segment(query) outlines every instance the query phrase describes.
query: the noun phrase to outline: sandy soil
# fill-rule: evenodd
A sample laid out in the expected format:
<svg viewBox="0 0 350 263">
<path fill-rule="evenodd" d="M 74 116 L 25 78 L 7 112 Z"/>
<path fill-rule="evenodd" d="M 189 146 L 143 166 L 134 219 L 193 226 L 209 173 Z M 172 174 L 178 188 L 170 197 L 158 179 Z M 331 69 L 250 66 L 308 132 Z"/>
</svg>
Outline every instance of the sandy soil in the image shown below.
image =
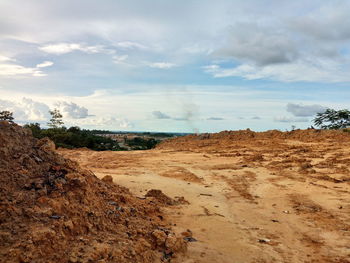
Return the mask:
<svg viewBox="0 0 350 263">
<path fill-rule="evenodd" d="M 228 147 L 196 147 L 180 150 L 169 146 L 149 151 L 117 152 L 95 152 L 87 150 L 60 150 L 65 156 L 77 160 L 82 166 L 91 170 L 99 177 L 111 175 L 116 183 L 126 187 L 139 196 L 143 196 L 149 189 L 160 189 L 170 197 L 182 196 L 190 203 L 165 209 L 167 215 L 175 224 L 174 228 L 180 232 L 189 229 L 197 241 L 190 243 L 186 258 L 179 259 L 179 262 L 218 262 L 222 263 L 247 262 L 350 262 L 350 177 L 349 166 L 350 143 L 318 142 L 303 142 L 299 140 L 280 140 L 272 141 L 236 142 Z"/>
</svg>

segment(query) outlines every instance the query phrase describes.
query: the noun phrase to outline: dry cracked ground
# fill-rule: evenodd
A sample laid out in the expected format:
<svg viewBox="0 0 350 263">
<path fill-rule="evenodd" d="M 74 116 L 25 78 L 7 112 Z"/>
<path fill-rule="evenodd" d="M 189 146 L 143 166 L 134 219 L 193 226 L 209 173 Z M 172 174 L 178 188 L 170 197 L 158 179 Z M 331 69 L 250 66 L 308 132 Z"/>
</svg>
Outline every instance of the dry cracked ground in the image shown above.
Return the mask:
<svg viewBox="0 0 350 263">
<path fill-rule="evenodd" d="M 100 178 L 110 174 L 113 178 L 114 182 L 126 187 L 138 196 L 144 196 L 149 189 L 159 189 L 172 198 L 182 196 L 190 203 L 167 208 L 165 212 L 179 232 L 189 228 L 196 241 L 190 242 L 187 254 L 181 262 L 218 262 L 222 263 L 245 262 L 350 262 L 350 140 L 339 139 L 303 140 L 297 138 L 253 138 L 245 136 L 236 140 L 199 137 L 194 137 L 167 142 L 153 150 L 145 151 L 115 152 L 97 152 L 86 150 L 59 150 L 62 154 L 79 162 L 82 166 L 91 170 Z"/>
</svg>

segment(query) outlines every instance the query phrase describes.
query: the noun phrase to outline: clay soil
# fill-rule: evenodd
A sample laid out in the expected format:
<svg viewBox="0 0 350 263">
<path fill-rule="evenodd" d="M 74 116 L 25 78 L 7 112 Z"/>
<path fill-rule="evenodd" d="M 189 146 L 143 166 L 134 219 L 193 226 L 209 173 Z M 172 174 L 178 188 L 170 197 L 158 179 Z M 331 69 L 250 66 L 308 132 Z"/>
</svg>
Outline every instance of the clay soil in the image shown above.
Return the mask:
<svg viewBox="0 0 350 263">
<path fill-rule="evenodd" d="M 248 130 L 237 132 L 227 132 L 189 136 L 166 141 L 153 150 L 124 152 L 97 152 L 86 150 L 59 150 L 63 155 L 76 161 L 85 168 L 94 172 L 98 177 L 111 176 L 114 182 L 130 189 L 132 193 L 140 197 L 145 196 L 150 189 L 159 189 L 172 199 L 182 200 L 182 204 L 165 208 L 165 218 L 173 223 L 173 227 L 177 232 L 187 228 L 194 236 L 189 240 L 187 253 L 180 258 L 180 262 L 218 262 L 222 263 L 245 262 L 316 262 L 341 263 L 350 262 L 350 134 L 346 132 L 307 130 L 290 132 L 271 131 L 263 133 L 255 133 Z"/>
<path fill-rule="evenodd" d="M 166 221 L 163 211 L 163 207 L 179 205 L 185 201 L 180 198 L 174 200 L 165 195 L 161 191 L 153 190 L 149 191 L 146 197 L 138 198 L 130 192 L 127 188 L 113 183 L 113 178 L 106 176 L 100 180 L 92 172 L 80 168 L 76 162 L 64 158 L 55 152 L 55 145 L 48 139 L 38 140 L 32 137 L 30 131 L 19 126 L 2 121 L 0 125 L 0 263 L 45 263 L 49 262 L 62 263 L 95 263 L 120 262 L 131 263 L 175 262 L 186 248 L 186 242 L 183 238 L 191 238 L 191 233 L 177 235 L 172 231 L 170 222 Z"/>
</svg>

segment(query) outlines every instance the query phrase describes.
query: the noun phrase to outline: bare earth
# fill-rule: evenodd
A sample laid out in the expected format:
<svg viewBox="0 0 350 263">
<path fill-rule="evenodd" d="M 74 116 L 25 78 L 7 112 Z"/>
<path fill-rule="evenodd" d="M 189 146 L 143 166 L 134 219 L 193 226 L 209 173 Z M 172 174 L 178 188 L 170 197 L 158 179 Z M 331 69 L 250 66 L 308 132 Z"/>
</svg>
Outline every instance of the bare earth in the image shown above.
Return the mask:
<svg viewBox="0 0 350 263">
<path fill-rule="evenodd" d="M 138 196 L 143 196 L 149 189 L 159 189 L 172 198 L 183 196 L 190 204 L 166 208 L 166 214 L 178 232 L 188 229 L 192 231 L 196 242 L 190 242 L 186 258 L 178 259 L 178 262 L 218 262 L 222 263 L 249 262 L 350 262 L 350 170 L 350 141 L 340 142 L 328 139 L 321 141 L 309 141 L 294 139 L 254 139 L 219 142 L 214 138 L 203 138 L 199 141 L 187 143 L 185 139 L 176 143 L 166 143 L 154 150 L 146 151 L 116 152 L 97 152 L 86 150 L 59 150 L 62 154 L 79 162 L 82 166 L 91 170 L 100 178 L 110 174 L 116 183 L 128 188 Z"/>
</svg>

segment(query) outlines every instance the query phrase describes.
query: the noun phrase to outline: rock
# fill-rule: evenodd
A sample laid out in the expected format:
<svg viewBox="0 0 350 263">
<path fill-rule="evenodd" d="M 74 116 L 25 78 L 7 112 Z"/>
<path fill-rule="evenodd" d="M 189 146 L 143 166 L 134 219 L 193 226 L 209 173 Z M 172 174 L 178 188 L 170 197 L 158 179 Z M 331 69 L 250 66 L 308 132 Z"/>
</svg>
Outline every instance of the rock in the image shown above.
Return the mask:
<svg viewBox="0 0 350 263">
<path fill-rule="evenodd" d="M 188 242 L 197 242 L 198 240 L 192 237 L 184 237 L 183 239 Z"/>
</svg>

